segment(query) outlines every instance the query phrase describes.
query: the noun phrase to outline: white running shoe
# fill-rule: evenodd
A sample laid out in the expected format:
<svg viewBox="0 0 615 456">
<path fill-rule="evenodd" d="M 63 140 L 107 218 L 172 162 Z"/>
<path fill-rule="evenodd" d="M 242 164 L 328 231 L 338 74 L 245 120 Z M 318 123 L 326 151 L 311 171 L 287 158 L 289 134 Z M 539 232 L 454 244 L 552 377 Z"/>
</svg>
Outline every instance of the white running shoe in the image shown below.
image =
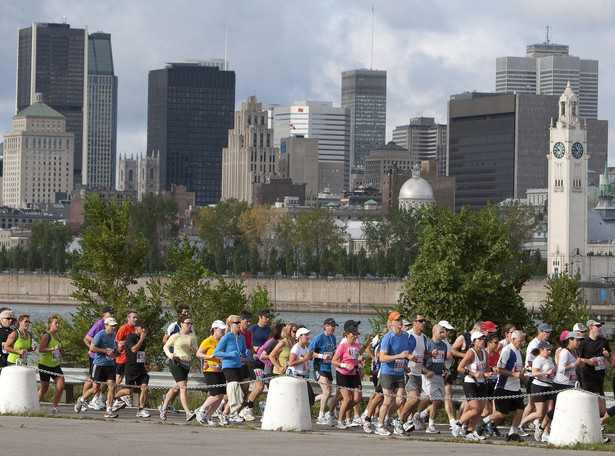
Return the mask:
<svg viewBox="0 0 615 456">
<path fill-rule="evenodd" d="M 384 436 L 389 436 L 392 434 L 382 425 L 378 424 L 375 429 L 374 433 L 377 435 Z"/>
<path fill-rule="evenodd" d="M 425 424 L 424 420 L 421 419 L 420 414 L 419 412 L 415 412 L 412 417 L 412 421 L 415 426 L 415 429 L 420 430 L 424 429 L 426 427 Z"/>
<path fill-rule="evenodd" d="M 336 428 L 341 429 L 346 429 L 349 427 L 342 421 L 338 421 L 336 425 Z"/>
<path fill-rule="evenodd" d="M 426 433 L 431 434 L 439 434 L 440 432 L 435 426 L 431 425 L 425 429 L 425 431 Z"/>
<path fill-rule="evenodd" d="M 549 443 L 549 433 L 545 432 L 543 432 L 541 438 L 541 443 Z"/>
<path fill-rule="evenodd" d="M 163 408 L 163 404 L 158 407 L 159 415 L 160 413 L 160 418 L 162 421 L 166 421 L 167 419 L 167 415 L 166 417 L 167 411 L 167 410 Z"/>
<path fill-rule="evenodd" d="M 196 413 L 193 411 L 189 411 L 185 413 L 186 417 L 186 422 L 188 422 L 192 420 L 196 417 Z"/>
<path fill-rule="evenodd" d="M 229 424 L 229 419 L 228 415 L 221 413 L 220 413 L 218 417 L 219 419 L 219 423 L 221 426 L 225 426 Z"/>
<path fill-rule="evenodd" d="M 125 403 L 127 407 L 133 407 L 133 401 L 131 395 L 125 395 L 120 398 L 124 403 Z"/>
<path fill-rule="evenodd" d="M 362 417 L 356 415 L 352 421 L 352 426 L 355 427 L 362 426 L 363 422 L 363 421 Z"/>
<path fill-rule="evenodd" d="M 462 433 L 462 426 L 457 420 L 452 426 L 452 436 L 455 437 L 460 437 Z"/>
<path fill-rule="evenodd" d="M 373 430 L 371 425 L 371 421 L 367 419 L 364 419 L 363 422 L 363 428 L 364 432 L 368 433 L 373 433 Z"/>
<path fill-rule="evenodd" d="M 145 408 L 138 410 L 136 414 L 136 417 L 144 418 L 148 418 L 152 416 L 151 415 Z"/>
<path fill-rule="evenodd" d="M 246 421 L 255 421 L 255 418 L 253 413 L 253 409 L 248 407 L 245 407 L 240 411 L 239 416 L 241 417 Z"/>
<path fill-rule="evenodd" d="M 395 419 L 393 422 L 393 433 L 396 435 L 404 435 L 405 433 L 402 422 L 398 419 Z"/>
<path fill-rule="evenodd" d="M 74 410 L 76 413 L 80 413 L 82 411 L 82 407 L 83 409 L 85 403 L 81 397 L 80 396 L 77 400 L 77 401 L 74 406 Z"/>
<path fill-rule="evenodd" d="M 524 426 L 520 426 L 516 428 L 516 432 L 519 436 L 524 437 L 525 437 L 529 436 L 528 432 L 522 427 Z"/>
</svg>

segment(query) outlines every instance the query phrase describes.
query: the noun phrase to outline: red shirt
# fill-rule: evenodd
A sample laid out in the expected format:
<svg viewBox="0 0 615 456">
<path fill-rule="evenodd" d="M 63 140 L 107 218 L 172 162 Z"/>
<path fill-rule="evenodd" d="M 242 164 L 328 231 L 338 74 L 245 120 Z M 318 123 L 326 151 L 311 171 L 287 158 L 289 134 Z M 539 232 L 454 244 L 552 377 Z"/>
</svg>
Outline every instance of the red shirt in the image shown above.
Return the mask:
<svg viewBox="0 0 615 456">
<path fill-rule="evenodd" d="M 249 331 L 245 331 L 247 332 L 240 331 L 240 332 L 243 336 L 246 342 L 246 348 L 249 350 L 251 350 L 253 346 L 252 343 L 252 333 Z"/>
<path fill-rule="evenodd" d="M 120 327 L 116 334 L 116 342 L 125 342 L 129 334 L 135 332 L 135 326 L 131 326 L 128 322 Z M 126 358 L 123 344 L 119 349 L 121 355 L 116 358 L 116 363 L 121 364 L 126 364 Z"/>
</svg>

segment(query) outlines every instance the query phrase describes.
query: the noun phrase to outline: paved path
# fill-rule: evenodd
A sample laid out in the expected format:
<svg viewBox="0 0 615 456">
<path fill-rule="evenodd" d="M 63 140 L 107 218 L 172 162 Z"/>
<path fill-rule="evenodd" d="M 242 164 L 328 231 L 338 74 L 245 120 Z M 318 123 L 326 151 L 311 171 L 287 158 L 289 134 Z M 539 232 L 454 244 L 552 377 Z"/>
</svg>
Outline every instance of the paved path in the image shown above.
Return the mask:
<svg viewBox="0 0 615 456">
<path fill-rule="evenodd" d="M 70 406 L 62 405 L 61 410 L 62 416 L 58 418 L 42 417 L 0 416 L 0 431 L 3 454 L 59 454 L 69 456 L 100 455 L 125 455 L 135 453 L 149 456 L 189 454 L 205 454 L 213 451 L 230 455 L 240 454 L 297 455 L 298 448 L 309 454 L 375 455 L 379 454 L 422 455 L 470 454 L 474 456 L 484 455 L 517 456 L 521 450 L 524 454 L 549 455 L 594 455 L 608 452 L 567 451 L 559 449 L 549 449 L 537 444 L 531 447 L 522 447 L 504 444 L 503 439 L 492 439 L 479 443 L 443 440 L 449 438 L 448 426 L 439 425 L 442 435 L 435 437 L 416 430 L 410 438 L 400 437 L 382 438 L 364 433 L 361 427 L 342 430 L 314 424 L 312 432 L 280 432 L 260 431 L 260 422 L 237 424 L 229 428 L 202 426 L 195 421 L 186 424 L 184 414 L 170 415 L 167 423 L 162 423 L 153 409 L 151 419 L 139 419 L 135 417 L 136 409 L 130 408 L 120 411 L 120 417 L 113 420 L 102 420 L 102 412 L 89 411 L 75 414 Z M 604 447 L 610 450 L 613 444 Z"/>
</svg>

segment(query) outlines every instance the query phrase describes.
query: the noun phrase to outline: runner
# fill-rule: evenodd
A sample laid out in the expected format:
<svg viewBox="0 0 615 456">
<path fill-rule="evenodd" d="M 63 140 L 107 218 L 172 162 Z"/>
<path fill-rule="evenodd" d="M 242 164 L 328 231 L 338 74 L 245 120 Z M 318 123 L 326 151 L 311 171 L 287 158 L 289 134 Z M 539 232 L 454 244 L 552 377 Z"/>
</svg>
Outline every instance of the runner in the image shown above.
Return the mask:
<svg viewBox="0 0 615 456">
<path fill-rule="evenodd" d="M 317 420 L 317 424 L 334 426 L 334 416 L 331 410 L 325 415 L 328 400 L 331 396 L 332 388 L 332 381 L 331 360 L 336 349 L 336 339 L 334 332 L 338 325 L 333 318 L 327 318 L 324 322 L 323 327 L 323 331 L 314 338 L 308 348 L 313 352 L 313 367 L 314 377 L 321 387 L 321 394 L 314 399 L 320 402 L 320 408 Z M 338 389 L 336 396 L 340 394 Z"/>
<path fill-rule="evenodd" d="M 331 363 L 337 367 L 336 372 L 336 382 L 341 391 L 343 400 L 340 408 L 337 425 L 337 429 L 348 429 L 348 423 L 344 423 L 343 419 L 347 411 L 351 411 L 355 404 L 355 395 L 353 390 L 359 390 L 360 379 L 357 371 L 361 349 L 357 339 L 359 333 L 358 328 L 354 325 L 349 325 L 348 329 L 343 335 L 346 339 L 336 350 Z"/>
<path fill-rule="evenodd" d="M 62 346 L 61 340 L 58 334 L 60 324 L 58 316 L 51 316 L 48 320 L 47 330 L 41 338 L 39 352 L 41 355 L 39 359 L 39 372 L 41 388 L 38 393 L 39 402 L 41 402 L 45 394 L 49 388 L 51 378 L 53 378 L 56 386 L 52 402 L 52 406 L 50 412 L 55 415 L 59 413 L 57 408 L 65 387 L 65 381 L 62 370 L 60 366 L 60 350 Z"/>
<path fill-rule="evenodd" d="M 124 350 L 126 360 L 124 373 L 127 385 L 134 385 L 140 388 L 139 407 L 135 417 L 148 418 L 152 415 L 145 409 L 147 403 L 149 376 L 147 371 L 146 354 L 147 343 L 146 339 L 148 326 L 143 320 L 136 320 L 134 323 L 134 331 L 127 336 L 125 341 Z"/>
<path fill-rule="evenodd" d="M 227 327 L 221 320 L 217 320 L 212 323 L 210 331 L 210 336 L 202 342 L 196 356 L 203 360 L 203 372 L 206 385 L 209 386 L 207 398 L 200 408 L 196 409 L 196 418 L 199 423 L 213 425 L 211 416 L 221 403 L 226 393 L 226 380 L 221 369 L 221 361 L 213 355 L 213 354 L 218 343 L 223 336 Z M 229 423 L 220 422 L 224 425 Z M 220 418 L 223 419 L 221 414 Z"/>
<path fill-rule="evenodd" d="M 84 344 L 88 347 L 89 357 L 89 377 L 83 387 L 83 396 L 89 396 L 94 388 L 92 376 L 93 364 L 95 357 L 95 353 L 90 350 L 91 342 L 96 334 L 105 329 L 105 320 L 108 318 L 114 318 L 115 310 L 110 306 L 104 306 L 102 310 L 102 318 L 93 324 L 83 340 Z M 103 384 L 96 390 L 97 392 L 91 401 L 87 406 L 94 410 L 105 410 L 106 408 L 104 394 L 107 388 L 107 384 Z M 83 408 L 87 405 L 83 403 Z"/>
<path fill-rule="evenodd" d="M 121 384 L 124 377 L 126 358 L 124 346 L 128 335 L 135 332 L 135 324 L 138 319 L 138 313 L 134 310 L 128 310 L 126 320 L 127 322 L 118 329 L 116 336 L 117 349 L 120 354 L 116 359 L 116 383 L 117 385 Z M 125 388 L 116 392 L 114 407 L 118 410 L 125 407 L 132 407 L 133 403 L 132 398 L 133 388 Z"/>
<path fill-rule="evenodd" d="M 425 431 L 430 434 L 440 434 L 439 430 L 435 427 L 435 421 L 438 410 L 443 406 L 443 399 L 446 395 L 444 378 L 445 374 L 445 361 L 447 357 L 447 345 L 443 340 L 445 333 L 444 329 L 441 325 L 437 324 L 432 327 L 432 339 L 428 341 L 425 348 L 425 352 L 430 354 L 422 367 L 423 388 L 425 392 L 429 397 L 431 404 L 429 415 L 429 423 Z"/>
</svg>

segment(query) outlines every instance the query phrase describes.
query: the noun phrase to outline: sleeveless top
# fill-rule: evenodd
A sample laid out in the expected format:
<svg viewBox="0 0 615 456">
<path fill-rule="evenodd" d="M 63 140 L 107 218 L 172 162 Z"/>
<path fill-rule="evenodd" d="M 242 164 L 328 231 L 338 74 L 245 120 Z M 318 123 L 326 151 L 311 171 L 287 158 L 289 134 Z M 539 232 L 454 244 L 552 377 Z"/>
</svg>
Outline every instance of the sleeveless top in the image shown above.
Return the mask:
<svg viewBox="0 0 615 456">
<path fill-rule="evenodd" d="M 283 339 L 284 343 L 284 345 L 281 351 L 278 356 L 278 360 L 279 364 L 282 368 L 286 370 L 286 368 L 290 355 L 290 346 L 287 339 Z M 277 368 L 274 367 L 273 372 L 275 374 L 283 374 L 286 372 L 279 372 Z"/>
<path fill-rule="evenodd" d="M 60 365 L 60 353 L 59 349 L 46 352 L 42 353 L 39 359 L 39 365 L 42 365 L 50 367 L 55 367 Z M 45 348 L 51 348 L 57 345 L 60 349 L 62 344 L 60 338 L 55 339 L 51 332 L 47 331 L 46 334 L 49 334 L 50 340 Z"/>
<path fill-rule="evenodd" d="M 31 345 L 31 335 L 29 331 L 27 331 L 27 338 L 23 339 L 20 334 L 20 330 L 17 330 L 17 338 L 13 344 L 13 349 L 16 350 L 26 349 L 30 349 Z M 9 353 L 7 362 L 15 364 L 20 357 L 18 354 L 13 353 Z M 27 361 L 27 352 L 23 359 Z"/>
<path fill-rule="evenodd" d="M 474 373 L 478 373 L 482 372 L 484 374 L 486 369 L 487 363 L 487 355 L 485 350 L 481 349 L 482 354 L 483 358 L 482 360 L 479 359 L 478 354 L 474 348 L 471 348 L 468 350 L 474 352 L 474 361 L 467 367 L 469 371 Z M 468 375 L 464 376 L 464 382 L 469 383 L 485 383 L 485 378 L 479 378 Z"/>
</svg>

